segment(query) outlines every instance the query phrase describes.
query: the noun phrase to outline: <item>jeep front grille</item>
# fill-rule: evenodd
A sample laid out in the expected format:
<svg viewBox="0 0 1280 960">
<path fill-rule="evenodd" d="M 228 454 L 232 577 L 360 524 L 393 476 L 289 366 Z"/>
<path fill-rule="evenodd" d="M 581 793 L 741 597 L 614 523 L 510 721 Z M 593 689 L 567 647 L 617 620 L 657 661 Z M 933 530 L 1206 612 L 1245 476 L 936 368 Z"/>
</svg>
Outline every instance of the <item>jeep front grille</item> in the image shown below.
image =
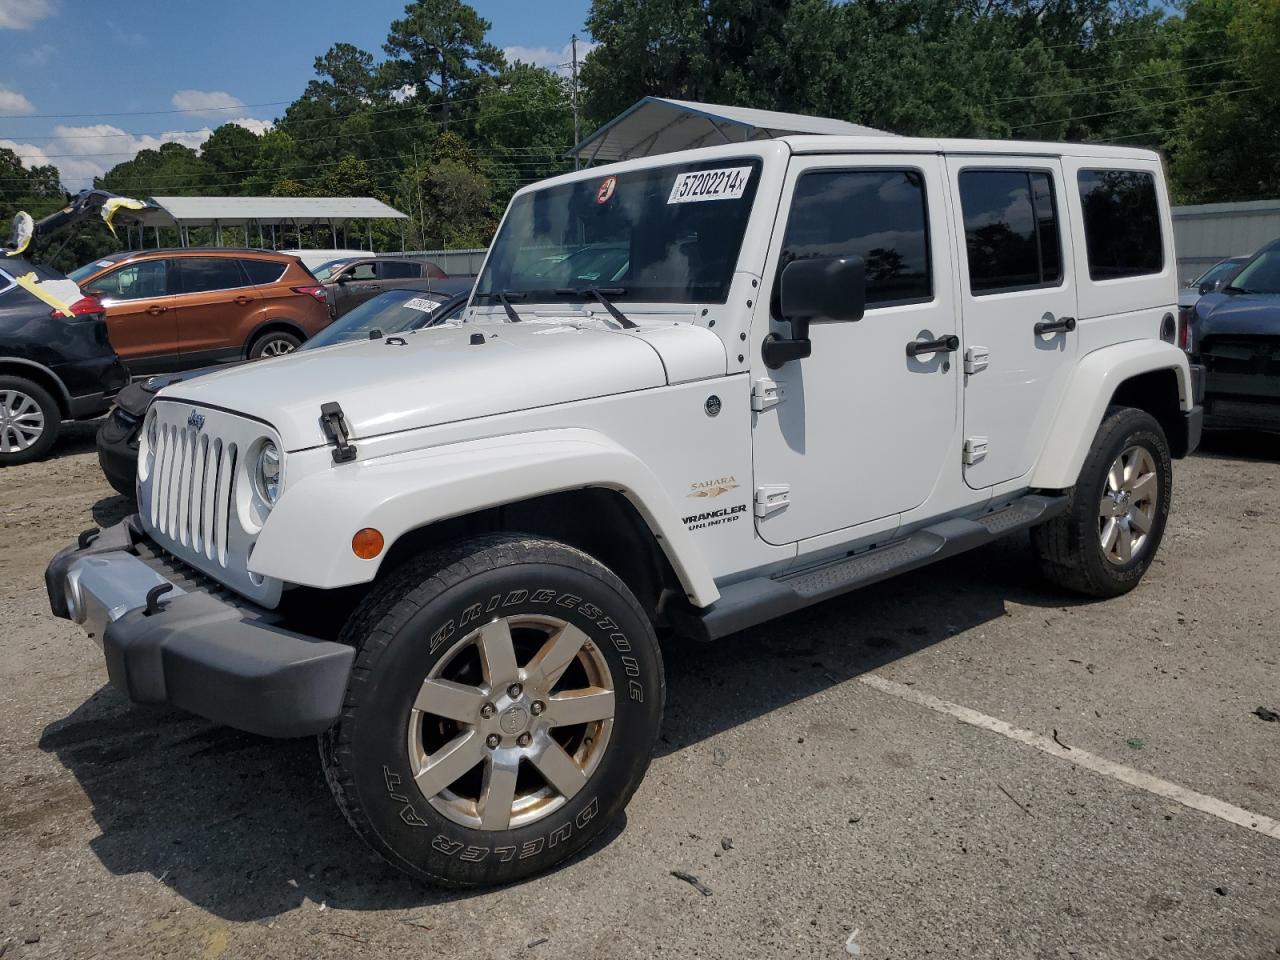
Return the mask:
<svg viewBox="0 0 1280 960">
<path fill-rule="evenodd" d="M 155 456 L 155 492 L 150 503 L 150 523 L 155 530 L 226 568 L 228 559 L 228 529 L 234 498 L 239 451 L 237 444 L 200 432 L 195 427 L 164 424 L 159 427 Z"/>
</svg>

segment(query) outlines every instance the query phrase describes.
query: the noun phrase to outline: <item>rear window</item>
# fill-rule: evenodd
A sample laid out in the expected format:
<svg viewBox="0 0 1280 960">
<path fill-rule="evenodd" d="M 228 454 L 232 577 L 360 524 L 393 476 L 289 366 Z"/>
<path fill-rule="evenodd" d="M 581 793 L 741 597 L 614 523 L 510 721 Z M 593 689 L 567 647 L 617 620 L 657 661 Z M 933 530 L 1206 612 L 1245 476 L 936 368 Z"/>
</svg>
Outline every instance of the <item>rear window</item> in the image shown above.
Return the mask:
<svg viewBox="0 0 1280 960">
<path fill-rule="evenodd" d="M 1057 285 L 1063 279 L 1057 211 L 1051 175 L 1044 171 L 1022 170 L 967 170 L 959 174 L 959 188 L 964 224 L 971 292 L 976 295 Z"/>
<path fill-rule="evenodd" d="M 287 264 L 268 260 L 241 260 L 241 264 L 251 282 L 258 285 L 266 285 L 278 282 L 284 274 Z"/>
<path fill-rule="evenodd" d="M 179 260 L 181 281 L 181 292 L 186 294 L 230 289 L 246 286 L 247 279 L 241 269 L 239 261 L 228 257 L 187 257 Z"/>
<path fill-rule="evenodd" d="M 1125 170 L 1081 170 L 1078 174 L 1078 183 L 1083 212 L 1087 255 L 1091 279 L 1096 281 L 1159 273 L 1165 264 L 1155 180 L 1151 173 Z"/>
</svg>

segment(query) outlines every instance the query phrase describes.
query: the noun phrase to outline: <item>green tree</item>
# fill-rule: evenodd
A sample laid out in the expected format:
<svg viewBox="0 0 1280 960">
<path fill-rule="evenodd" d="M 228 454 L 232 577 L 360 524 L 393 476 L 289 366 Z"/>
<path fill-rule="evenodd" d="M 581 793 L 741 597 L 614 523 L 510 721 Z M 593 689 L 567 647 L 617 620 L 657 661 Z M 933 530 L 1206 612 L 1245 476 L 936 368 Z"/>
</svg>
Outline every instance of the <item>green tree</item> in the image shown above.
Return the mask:
<svg viewBox="0 0 1280 960">
<path fill-rule="evenodd" d="M 543 68 L 523 63 L 517 63 L 504 69 L 487 85 L 479 101 L 475 121 L 475 142 L 489 159 L 492 179 L 505 200 L 519 185 L 564 172 L 572 166 L 564 156 L 573 143 L 573 121 L 566 80 Z"/>
<path fill-rule="evenodd" d="M 218 127 L 200 148 L 200 157 L 208 168 L 209 192 L 216 194 L 242 194 L 249 175 L 257 163 L 262 138 L 244 127 L 231 123 Z"/>
</svg>

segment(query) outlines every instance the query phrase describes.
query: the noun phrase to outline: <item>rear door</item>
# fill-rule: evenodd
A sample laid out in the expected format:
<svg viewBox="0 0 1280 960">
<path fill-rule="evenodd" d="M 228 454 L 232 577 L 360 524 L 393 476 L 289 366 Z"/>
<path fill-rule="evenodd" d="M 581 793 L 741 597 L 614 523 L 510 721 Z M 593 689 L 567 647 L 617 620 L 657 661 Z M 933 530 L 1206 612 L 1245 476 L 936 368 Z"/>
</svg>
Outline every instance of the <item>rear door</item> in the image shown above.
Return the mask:
<svg viewBox="0 0 1280 960">
<path fill-rule="evenodd" d="M 967 485 L 977 490 L 1025 476 L 1032 469 L 1061 400 L 1077 356 L 1077 297 L 1063 171 L 1057 158 L 948 156 L 948 173 L 957 209 L 955 227 L 960 258 L 963 368 L 965 372 L 964 402 L 964 472 Z"/>
<path fill-rule="evenodd" d="M 241 359 L 246 347 L 242 318 L 258 306 L 259 295 L 236 258 L 187 256 L 177 259 L 181 297 L 181 313 L 179 328 L 182 368 L 187 369 L 223 361 Z"/>
<path fill-rule="evenodd" d="M 384 260 L 376 262 L 379 290 L 386 290 L 420 286 L 423 273 L 422 264 L 416 261 L 404 260 Z"/>
<path fill-rule="evenodd" d="M 126 264 L 87 283 L 83 292 L 98 296 L 107 308 L 108 335 L 112 346 L 134 375 L 146 375 L 178 369 L 180 348 L 178 332 L 179 302 L 174 261 L 166 258 L 141 260 Z"/>
</svg>

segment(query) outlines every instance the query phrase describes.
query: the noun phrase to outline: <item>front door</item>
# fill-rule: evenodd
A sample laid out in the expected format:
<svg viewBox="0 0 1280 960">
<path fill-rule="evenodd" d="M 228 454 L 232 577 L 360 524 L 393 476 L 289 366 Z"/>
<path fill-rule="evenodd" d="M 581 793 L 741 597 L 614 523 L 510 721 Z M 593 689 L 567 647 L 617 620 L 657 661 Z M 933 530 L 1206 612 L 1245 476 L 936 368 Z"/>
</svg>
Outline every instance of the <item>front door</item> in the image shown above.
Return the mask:
<svg viewBox="0 0 1280 960">
<path fill-rule="evenodd" d="M 1033 467 L 1063 395 L 1077 355 L 1076 295 L 1062 171 L 1059 160 L 1047 158 L 948 157 L 947 164 L 957 205 L 956 232 L 962 258 L 961 283 L 964 358 L 967 372 L 964 392 L 965 478 L 970 488 L 979 489 L 1026 476 Z"/>
<path fill-rule="evenodd" d="M 379 283 L 378 265 L 377 261 L 357 261 L 343 269 L 330 287 L 333 291 L 334 317 L 341 317 L 358 305 L 383 291 Z"/>
<path fill-rule="evenodd" d="M 107 310 L 107 324 L 110 343 L 135 377 L 175 370 L 179 353 L 178 330 L 178 303 L 173 262 L 167 259 L 147 259 L 131 263 L 98 277 L 86 284 L 85 292 L 99 297 Z"/>
<path fill-rule="evenodd" d="M 771 329 L 786 333 L 777 311 L 780 268 L 795 258 L 858 255 L 866 262 L 867 310 L 861 321 L 811 324 L 812 355 L 772 371 L 762 368 L 752 377 L 772 379 L 782 391 L 782 401 L 755 414 L 753 439 L 758 529 L 765 542 L 787 544 L 899 514 L 925 503 L 945 469 L 956 469 L 952 460 L 957 419 L 958 369 L 956 356 L 944 348 L 909 354 L 907 345 L 958 334 L 942 160 L 928 155 L 881 155 L 861 157 L 809 156 L 792 161 L 780 208 L 785 221 L 776 232 L 766 267 L 764 289 L 771 290 Z"/>
</svg>

